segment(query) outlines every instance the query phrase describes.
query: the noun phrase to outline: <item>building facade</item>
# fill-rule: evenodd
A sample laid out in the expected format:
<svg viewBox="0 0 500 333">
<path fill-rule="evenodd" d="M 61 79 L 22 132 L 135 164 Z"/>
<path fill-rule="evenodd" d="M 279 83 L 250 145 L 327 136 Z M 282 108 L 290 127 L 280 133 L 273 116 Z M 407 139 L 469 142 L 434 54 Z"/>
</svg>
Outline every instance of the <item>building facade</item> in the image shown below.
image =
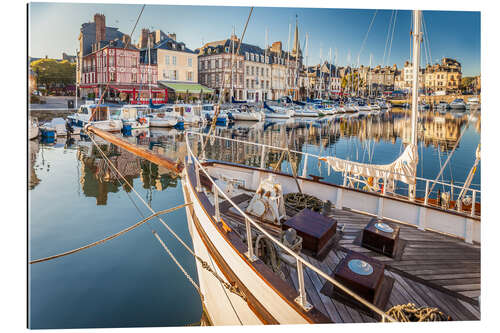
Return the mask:
<svg viewBox="0 0 500 333">
<path fill-rule="evenodd" d="M 155 103 L 163 102 L 166 94 L 165 90 L 157 86 L 158 71 L 156 65 L 142 61 L 141 52 L 137 47 L 131 44 L 130 36 L 119 32 L 117 28 L 106 27 L 104 14 L 94 14 L 94 22 L 82 24 L 79 37 L 80 47 L 77 58 L 77 83 L 80 90 L 80 96 L 91 98 L 99 98 L 103 93 L 105 98 L 126 100 L 132 103 L 148 103 L 150 98 Z"/>
<path fill-rule="evenodd" d="M 233 97 L 238 100 L 246 99 L 244 81 L 244 58 L 241 52 L 237 55 L 236 52 L 240 41 L 234 34 L 230 39 L 207 43 L 197 50 L 198 54 L 198 79 L 199 83 L 215 90 L 217 95 L 223 94 L 225 101 L 231 101 L 231 91 Z"/>
<path fill-rule="evenodd" d="M 443 91 L 446 93 L 455 93 L 459 91 L 462 76 L 460 63 L 454 59 L 448 58 L 442 58 L 441 63 L 429 65 L 425 68 L 425 87 L 427 91 L 432 92 Z"/>
</svg>

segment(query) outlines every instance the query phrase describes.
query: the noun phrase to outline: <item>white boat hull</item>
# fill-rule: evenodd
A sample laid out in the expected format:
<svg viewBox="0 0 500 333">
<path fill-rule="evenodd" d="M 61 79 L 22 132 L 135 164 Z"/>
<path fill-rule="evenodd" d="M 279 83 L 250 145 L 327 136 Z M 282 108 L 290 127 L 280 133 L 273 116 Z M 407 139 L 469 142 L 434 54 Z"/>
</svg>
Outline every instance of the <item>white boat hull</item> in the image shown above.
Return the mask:
<svg viewBox="0 0 500 333">
<path fill-rule="evenodd" d="M 213 218 L 207 214 L 189 177 L 185 176 L 183 180 L 183 190 L 185 202 L 193 202 L 193 206 L 186 207 L 189 229 L 192 236 L 195 253 L 208 263 L 213 270 L 227 282 L 229 282 L 219 267 L 221 260 L 233 272 L 247 290 L 247 294 L 251 294 L 278 324 L 305 324 L 310 323 L 303 314 L 299 313 L 290 302 L 277 293 L 268 281 L 263 278 L 244 254 L 235 249 L 224 233 L 215 224 Z M 197 261 L 197 268 L 200 288 L 204 298 L 204 306 L 212 325 L 254 325 L 266 323 L 248 303 L 239 296 L 230 292 L 222 286 L 220 282 Z"/>
<path fill-rule="evenodd" d="M 158 127 L 162 128 L 173 127 L 178 123 L 178 120 L 174 118 L 165 118 L 163 119 L 153 118 L 149 120 L 149 126 L 152 127 Z"/>
<path fill-rule="evenodd" d="M 260 121 L 264 120 L 265 117 L 263 113 L 259 112 L 242 112 L 232 111 L 231 113 L 234 119 L 234 120 L 239 121 L 237 120 L 244 121 Z"/>
<path fill-rule="evenodd" d="M 37 138 L 39 134 L 39 130 L 38 126 L 30 126 L 29 131 L 29 139 L 31 140 Z"/>
</svg>

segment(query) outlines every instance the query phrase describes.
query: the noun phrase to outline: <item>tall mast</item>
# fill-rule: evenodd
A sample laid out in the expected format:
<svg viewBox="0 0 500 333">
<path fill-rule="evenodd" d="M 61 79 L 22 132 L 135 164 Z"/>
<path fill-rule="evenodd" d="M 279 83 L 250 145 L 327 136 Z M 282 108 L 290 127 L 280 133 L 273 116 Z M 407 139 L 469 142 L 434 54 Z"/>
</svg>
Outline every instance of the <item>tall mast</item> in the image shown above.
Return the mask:
<svg viewBox="0 0 500 333">
<path fill-rule="evenodd" d="M 290 57 L 290 47 L 291 29 L 291 24 L 289 24 L 289 30 L 287 46 L 287 55 L 286 74 L 286 94 L 288 97 L 289 93 L 289 87 L 290 73 L 289 69 Z"/>
<path fill-rule="evenodd" d="M 305 64 L 306 82 L 306 101 L 308 97 L 309 99 L 309 86 L 308 67 L 308 35 L 306 32 L 305 49 Z"/>
<path fill-rule="evenodd" d="M 413 74 L 412 91 L 412 103 L 411 126 L 411 144 L 415 146 L 417 145 L 417 132 L 418 110 L 418 97 L 419 79 L 420 49 L 420 42 L 422 37 L 421 26 L 421 11 L 417 10 L 414 10 L 413 15 L 413 25 L 414 29 L 413 34 L 413 63 L 412 70 Z M 409 197 L 412 201 L 415 199 L 416 185 L 409 185 Z M 415 171 L 415 177 L 416 175 L 416 169 Z"/>
<path fill-rule="evenodd" d="M 234 83 L 233 79 L 234 73 L 234 46 L 235 30 L 233 25 L 233 28 L 231 38 L 232 49 L 231 54 L 231 74 L 230 72 L 231 78 L 231 87 L 230 91 L 231 97 L 231 102 L 234 95 Z"/>
<path fill-rule="evenodd" d="M 149 97 L 152 101 L 151 88 L 151 61 L 150 44 L 150 34 L 148 34 L 148 71 L 148 77 L 149 93 Z"/>
<path fill-rule="evenodd" d="M 371 98 L 372 96 L 371 91 L 372 93 L 371 88 L 371 74 L 372 58 L 372 53 L 370 53 L 370 59 L 368 71 L 367 73 L 369 87 L 369 97 Z"/>
<path fill-rule="evenodd" d="M 265 33 L 265 41 L 264 60 L 264 66 L 266 70 L 265 72 L 265 76 L 263 77 L 267 77 L 267 70 L 268 70 L 270 66 L 270 62 L 267 61 L 267 57 L 268 41 L 268 30 L 266 26 Z M 267 96 L 267 93 L 266 91 L 265 95 L 267 98 L 263 98 L 263 101 L 267 99 L 269 96 Z M 272 80 L 271 78 L 271 82 L 272 84 Z M 271 77 L 272 79 L 272 76 Z M 267 88 L 266 90 L 267 91 Z"/>
<path fill-rule="evenodd" d="M 79 63 L 79 54 L 77 49 L 76 52 L 76 61 L 75 80 L 75 106 L 74 104 L 75 109 L 78 109 L 77 103 L 78 101 L 78 81 Z M 109 79 L 108 77 L 106 81 L 110 80 Z"/>
<path fill-rule="evenodd" d="M 331 86 L 332 82 L 332 69 L 331 71 L 332 65 L 332 50 L 330 46 L 329 53 L 329 75 L 328 92 L 328 99 L 330 99 Z"/>
<path fill-rule="evenodd" d="M 418 98 L 419 78 L 420 50 L 420 42 L 422 37 L 421 26 L 421 11 L 417 10 L 414 10 L 413 17 L 414 22 L 413 23 L 414 30 L 413 35 L 413 63 L 412 70 L 413 74 L 412 91 L 412 106 L 411 129 L 411 143 L 415 145 L 417 144 L 417 132 L 418 110 Z"/>
</svg>

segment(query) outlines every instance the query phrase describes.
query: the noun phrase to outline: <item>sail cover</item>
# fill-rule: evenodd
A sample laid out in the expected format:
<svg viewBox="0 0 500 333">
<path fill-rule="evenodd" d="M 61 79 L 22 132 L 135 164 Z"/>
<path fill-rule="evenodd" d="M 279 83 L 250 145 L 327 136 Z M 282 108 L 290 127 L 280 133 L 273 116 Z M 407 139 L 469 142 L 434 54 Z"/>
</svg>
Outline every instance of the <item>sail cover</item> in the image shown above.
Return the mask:
<svg viewBox="0 0 500 333">
<path fill-rule="evenodd" d="M 346 172 L 357 176 L 372 177 L 377 180 L 387 178 L 387 181 L 397 180 L 411 185 L 415 185 L 416 180 L 415 178 L 418 161 L 418 151 L 416 145 L 410 144 L 405 149 L 403 153 L 392 163 L 383 165 L 367 164 L 345 160 L 329 156 L 324 159 L 336 172 Z"/>
</svg>

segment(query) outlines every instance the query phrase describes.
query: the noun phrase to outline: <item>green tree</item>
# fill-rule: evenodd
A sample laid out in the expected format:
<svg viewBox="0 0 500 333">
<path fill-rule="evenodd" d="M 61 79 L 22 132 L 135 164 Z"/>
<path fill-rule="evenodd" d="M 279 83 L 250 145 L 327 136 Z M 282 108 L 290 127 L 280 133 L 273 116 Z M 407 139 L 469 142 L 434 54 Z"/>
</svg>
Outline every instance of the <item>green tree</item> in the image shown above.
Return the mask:
<svg viewBox="0 0 500 333">
<path fill-rule="evenodd" d="M 45 58 L 34 61 L 31 65 L 32 70 L 38 75 L 37 79 L 39 84 L 46 85 L 48 88 L 61 85 L 74 84 L 75 82 L 76 65 L 71 63 L 66 60 L 58 61 L 54 59 L 49 59 Z"/>
<path fill-rule="evenodd" d="M 460 88 L 463 92 L 464 91 L 472 89 L 474 86 L 476 78 L 474 77 L 464 77 L 461 79 Z"/>
</svg>

